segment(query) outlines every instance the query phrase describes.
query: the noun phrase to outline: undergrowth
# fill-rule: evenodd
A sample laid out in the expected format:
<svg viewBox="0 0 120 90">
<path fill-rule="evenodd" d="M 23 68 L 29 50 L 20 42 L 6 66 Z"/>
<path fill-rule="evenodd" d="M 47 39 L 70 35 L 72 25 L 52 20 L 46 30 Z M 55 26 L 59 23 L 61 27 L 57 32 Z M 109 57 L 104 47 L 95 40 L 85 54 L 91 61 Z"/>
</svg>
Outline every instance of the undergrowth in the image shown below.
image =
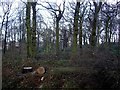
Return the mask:
<svg viewBox="0 0 120 90">
<path fill-rule="evenodd" d="M 103 88 L 101 89 L 108 88 L 115 88 L 120 89 L 120 70 L 119 59 L 118 55 L 110 50 L 104 50 L 101 48 L 94 50 L 87 48 L 82 50 L 82 53 L 78 53 L 74 56 L 71 55 L 71 53 L 68 54 L 64 55 L 61 54 L 60 57 L 62 57 L 58 60 L 57 61 L 54 54 L 44 54 L 42 57 L 42 55 L 33 60 L 19 57 L 19 54 L 16 53 L 16 55 L 11 56 L 9 51 L 6 55 L 7 56 L 3 56 L 2 75 L 2 87 L 5 88 L 36 88 L 40 87 L 45 88 L 77 88 L 84 89 L 88 88 L 91 89 L 96 88 L 94 89 Z M 40 66 L 42 66 L 46 68 L 46 72 L 44 76 L 44 80 L 42 81 L 38 80 L 41 78 L 34 76 L 32 76 L 29 72 L 25 77 L 21 78 L 20 79 L 21 71 L 21 70 L 23 66 L 32 66 L 34 70 Z M 66 55 L 69 54 L 68 55 L 67 57 Z"/>
</svg>

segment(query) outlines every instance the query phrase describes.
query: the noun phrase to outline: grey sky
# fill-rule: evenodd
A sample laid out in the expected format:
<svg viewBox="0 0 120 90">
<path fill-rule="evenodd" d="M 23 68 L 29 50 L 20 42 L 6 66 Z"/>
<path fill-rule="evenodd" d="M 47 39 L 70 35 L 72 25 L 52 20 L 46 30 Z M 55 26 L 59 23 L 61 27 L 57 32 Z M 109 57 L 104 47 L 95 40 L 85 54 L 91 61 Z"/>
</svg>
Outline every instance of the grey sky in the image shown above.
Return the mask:
<svg viewBox="0 0 120 90">
<path fill-rule="evenodd" d="M 23 7 L 25 5 L 21 2 L 21 0 L 0 0 L 0 2 L 7 2 L 7 1 L 13 1 L 12 8 L 11 8 L 11 11 L 10 14 L 13 14 L 14 17 L 15 13 L 17 13 L 17 9 L 16 8 L 18 8 L 18 7 Z M 39 13 L 44 17 L 44 19 L 47 19 L 45 21 L 48 25 L 50 22 L 49 22 L 49 18 L 48 17 L 51 17 L 51 15 L 49 14 L 49 11 L 39 5 L 39 6 L 37 6 L 37 8 L 44 9 L 39 11 Z M 62 4 L 61 4 L 64 0 L 37 0 L 39 4 L 39 2 L 44 2 L 44 1 L 47 1 L 47 2 L 56 2 L 57 3 L 57 5 L 60 5 L 61 4 L 61 7 L 62 7 Z M 0 5 L 0 24 L 3 18 L 3 13 L 2 12 L 3 12 L 1 5 Z M 116 3 L 117 1 L 120 1 L 120 0 L 103 0 L 106 1 L 107 3 Z M 76 2 L 76 0 L 65 0 L 66 2 L 66 4 L 71 1 L 75 1 Z M 22 0 L 22 1 L 27 1 L 27 0 Z M 79 1 L 82 1 L 82 0 L 79 0 Z M 1 24 L 0 25 L 1 25 Z"/>
</svg>

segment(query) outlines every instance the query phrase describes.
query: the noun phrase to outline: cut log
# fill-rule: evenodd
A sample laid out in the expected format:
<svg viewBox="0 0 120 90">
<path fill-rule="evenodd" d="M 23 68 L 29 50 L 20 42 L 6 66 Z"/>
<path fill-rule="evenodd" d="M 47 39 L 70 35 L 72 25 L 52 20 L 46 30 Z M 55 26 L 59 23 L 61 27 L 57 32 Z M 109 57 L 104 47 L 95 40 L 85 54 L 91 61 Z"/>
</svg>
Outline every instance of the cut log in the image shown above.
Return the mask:
<svg viewBox="0 0 120 90">
<path fill-rule="evenodd" d="M 36 70 L 36 74 L 43 75 L 45 72 L 45 68 L 43 67 L 38 67 Z"/>
</svg>

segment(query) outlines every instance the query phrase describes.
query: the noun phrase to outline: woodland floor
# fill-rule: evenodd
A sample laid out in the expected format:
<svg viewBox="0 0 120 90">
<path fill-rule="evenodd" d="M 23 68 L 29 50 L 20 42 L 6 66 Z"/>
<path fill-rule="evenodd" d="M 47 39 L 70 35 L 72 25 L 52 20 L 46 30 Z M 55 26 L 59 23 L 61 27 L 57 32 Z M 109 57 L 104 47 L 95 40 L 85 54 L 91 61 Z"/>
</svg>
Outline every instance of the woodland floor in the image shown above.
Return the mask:
<svg viewBox="0 0 120 90">
<path fill-rule="evenodd" d="M 56 60 L 51 60 L 47 59 L 43 60 L 31 60 L 21 59 L 21 58 L 17 56 L 13 58 L 8 55 L 7 53 L 7 55 L 3 57 L 2 68 L 2 85 L 3 89 L 6 88 L 72 88 L 87 89 L 85 88 L 91 89 L 96 88 L 94 89 L 103 88 L 115 88 L 120 89 L 120 69 L 117 57 L 115 55 L 111 55 L 107 56 L 109 54 L 102 53 L 98 55 L 90 57 L 91 56 L 86 54 L 86 56 L 80 57 L 79 56 L 79 60 L 62 60 L 64 59 Z M 41 66 L 45 67 L 46 71 L 46 73 L 42 76 L 44 76 L 44 80 L 40 82 L 40 78 L 36 76 L 32 76 L 30 73 L 26 74 L 26 76 L 21 78 L 22 74 L 21 71 L 23 66 L 32 66 L 34 70 L 38 67 Z"/>
</svg>

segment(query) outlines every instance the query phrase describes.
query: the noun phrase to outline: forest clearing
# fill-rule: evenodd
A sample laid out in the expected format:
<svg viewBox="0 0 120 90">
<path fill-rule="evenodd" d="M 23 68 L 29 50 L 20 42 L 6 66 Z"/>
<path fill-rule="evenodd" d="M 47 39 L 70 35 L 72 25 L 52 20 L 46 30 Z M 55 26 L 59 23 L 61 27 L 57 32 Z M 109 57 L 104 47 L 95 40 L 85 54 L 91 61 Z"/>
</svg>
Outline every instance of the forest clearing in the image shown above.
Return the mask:
<svg viewBox="0 0 120 90">
<path fill-rule="evenodd" d="M 0 46 L 1 54 L 0 58 L 2 58 L 2 71 L 0 74 L 2 74 L 2 89 L 15 88 L 44 88 L 48 89 L 53 88 L 58 88 L 62 89 L 66 88 L 81 89 L 81 90 L 86 89 L 120 89 L 120 0 L 115 0 L 115 2 L 110 0 L 106 1 L 102 0 L 60 0 L 62 1 L 56 0 L 21 0 L 7 0 L 5 1 L 0 1 L 0 42 L 1 40 Z"/>
<path fill-rule="evenodd" d="M 2 65 L 3 71 L 3 76 L 2 78 L 3 82 L 2 83 L 4 88 L 77 88 L 86 89 L 86 88 L 90 89 L 95 88 L 95 89 L 102 88 L 120 88 L 119 86 L 120 86 L 118 82 L 120 81 L 120 66 L 118 62 L 118 58 L 110 53 L 104 51 L 104 52 L 99 51 L 100 54 L 95 54 L 91 56 L 89 52 L 90 51 L 86 51 L 81 56 L 77 56 L 80 58 L 74 58 L 74 59 L 61 55 L 64 57 L 60 57 L 63 59 L 58 60 L 55 58 L 53 57 L 55 56 L 50 54 L 46 55 L 41 55 L 41 58 L 36 60 L 31 59 L 27 60 L 27 59 L 22 60 L 20 56 L 19 58 L 19 52 L 17 53 L 16 51 L 16 55 L 10 56 L 11 55 L 9 51 L 5 54 L 10 54 L 3 58 L 3 67 Z M 30 72 L 23 74 L 22 73 L 23 66 L 29 66 L 33 67 L 33 73 L 38 67 L 42 66 L 45 68 L 45 72 L 43 75 L 39 76 L 33 75 L 32 72 Z M 44 77 L 43 81 L 39 80 L 42 78 L 40 77 Z M 66 60 L 64 59 L 62 58 L 66 58 Z M 85 53 L 85 57 L 84 55 Z"/>
</svg>

